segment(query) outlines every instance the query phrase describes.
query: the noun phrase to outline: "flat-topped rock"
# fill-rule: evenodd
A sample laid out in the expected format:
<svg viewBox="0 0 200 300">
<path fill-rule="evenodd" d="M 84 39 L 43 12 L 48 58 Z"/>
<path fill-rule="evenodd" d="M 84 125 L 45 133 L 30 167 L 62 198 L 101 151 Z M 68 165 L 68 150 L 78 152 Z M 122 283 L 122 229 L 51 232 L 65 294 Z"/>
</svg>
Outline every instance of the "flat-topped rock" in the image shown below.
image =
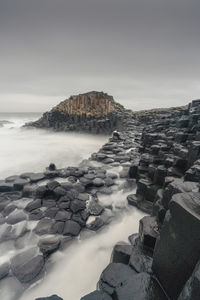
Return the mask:
<svg viewBox="0 0 200 300">
<path fill-rule="evenodd" d="M 200 238 L 200 193 L 189 193 L 182 193 L 174 195 L 169 205 L 171 213 L 166 215 L 165 220 L 160 233 L 160 237 L 157 242 L 154 250 L 153 269 L 159 280 L 172 299 L 176 299 L 183 288 L 184 285 L 189 278 L 196 264 L 200 258 L 200 246 L 199 242 Z"/>
<path fill-rule="evenodd" d="M 42 118 L 35 122 L 30 123 L 25 126 L 32 126 L 42 128 L 50 128 L 58 130 L 67 131 L 82 131 L 94 133 L 98 134 L 99 133 L 110 134 L 113 130 L 118 128 L 122 128 L 125 119 L 132 115 L 130 111 L 126 110 L 122 105 L 114 101 L 113 97 L 105 93 L 101 92 L 92 91 L 90 92 L 74 96 L 61 102 L 50 111 L 43 114 Z"/>
</svg>

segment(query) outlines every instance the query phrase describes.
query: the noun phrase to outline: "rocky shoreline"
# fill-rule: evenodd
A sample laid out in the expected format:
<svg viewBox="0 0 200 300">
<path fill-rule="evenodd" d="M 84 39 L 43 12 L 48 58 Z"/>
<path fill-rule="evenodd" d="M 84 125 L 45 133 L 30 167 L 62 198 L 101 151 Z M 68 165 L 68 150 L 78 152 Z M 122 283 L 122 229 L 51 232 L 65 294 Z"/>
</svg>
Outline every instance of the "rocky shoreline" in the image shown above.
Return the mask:
<svg viewBox="0 0 200 300">
<path fill-rule="evenodd" d="M 129 176 L 136 179 L 137 183 L 136 194 L 129 195 L 127 199 L 129 204 L 145 210 L 149 215 L 140 220 L 139 233 L 129 237 L 130 244 L 119 244 L 114 247 L 110 263 L 102 273 L 97 286 L 98 290 L 80 299 L 83 300 L 108 299 L 121 300 L 144 300 L 148 299 L 153 300 L 169 299 L 174 300 L 198 300 L 200 293 L 200 245 L 199 241 L 200 213 L 200 197 L 199 188 L 200 174 L 199 170 L 200 146 L 199 132 L 200 128 L 199 120 L 200 114 L 200 100 L 195 100 L 190 103 L 187 108 L 180 111 L 175 110 L 170 114 L 154 118 L 146 125 L 143 131 L 139 150 L 141 154 L 138 162 L 134 163 L 129 170 Z"/>
<path fill-rule="evenodd" d="M 84 161 L 77 167 L 69 167 L 61 169 L 57 169 L 53 162 L 43 173 L 26 173 L 12 176 L 0 181 L 0 218 L 1 246 L 3 250 L 1 254 L 0 273 L 0 289 L 6 286 L 12 286 L 14 295 L 12 299 L 19 299 L 20 295 L 28 288 L 44 277 L 46 268 L 50 262 L 49 258 L 55 251 L 63 249 L 69 245 L 73 239 L 78 238 L 83 234 L 91 234 L 99 230 L 111 222 L 119 210 L 126 209 L 126 205 L 110 203 L 101 203 L 101 197 L 113 194 L 120 189 L 125 190 L 135 188 L 135 180 L 128 177 L 128 173 L 130 166 L 137 156 L 139 156 L 137 140 L 141 134 L 142 128 L 135 125 L 135 120 L 129 120 L 128 129 L 126 133 L 114 134 L 108 143 L 103 146 L 98 153 L 93 153 L 89 159 Z M 11 251 L 10 257 L 7 256 L 7 245 Z"/>
<path fill-rule="evenodd" d="M 53 163 L 42 173 L 27 173 L 16 176 L 11 176 L 0 182 L 0 200 L 1 243 L 9 244 L 14 254 L 9 260 L 1 263 L 0 268 L 0 286 L 12 283 L 15 287 L 15 299 L 19 299 L 24 290 L 44 276 L 46 266 L 52 253 L 69 245 L 70 241 L 85 232 L 89 233 L 100 230 L 114 218 L 116 212 L 112 204 L 101 204 L 101 195 L 110 195 L 119 189 L 134 191 L 137 183 L 137 190 L 126 198 L 129 205 L 135 206 L 148 214 L 140 222 L 140 230 L 129 237 L 130 244 L 120 243 L 114 247 L 111 262 L 103 272 L 97 285 L 98 289 L 90 294 L 82 298 L 82 300 L 134 300 L 162 300 L 167 299 L 176 300 L 197 299 L 200 291 L 199 264 L 200 254 L 199 234 L 200 218 L 199 169 L 200 143 L 199 132 L 200 100 L 195 100 L 186 108 L 179 108 L 160 113 L 141 120 L 132 114 L 123 119 L 126 129 L 119 133 L 114 133 L 113 137 L 97 153 L 93 153 L 89 159 L 82 162 L 80 166 L 57 169 Z M 44 299 L 55 300 L 62 299 L 55 295 Z M 25 242 L 30 241 L 29 248 Z M 126 209 L 124 206 L 117 209 Z"/>
</svg>

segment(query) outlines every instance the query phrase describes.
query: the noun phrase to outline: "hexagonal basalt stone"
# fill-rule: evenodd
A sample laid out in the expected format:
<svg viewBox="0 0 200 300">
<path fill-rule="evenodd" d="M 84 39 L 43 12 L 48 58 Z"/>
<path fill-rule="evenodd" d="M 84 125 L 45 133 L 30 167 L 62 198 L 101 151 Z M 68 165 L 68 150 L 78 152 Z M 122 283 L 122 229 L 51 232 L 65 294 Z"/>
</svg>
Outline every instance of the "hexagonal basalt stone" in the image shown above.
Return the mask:
<svg viewBox="0 0 200 300">
<path fill-rule="evenodd" d="M 63 234 L 66 235 L 76 236 L 80 233 L 81 227 L 77 222 L 70 220 L 68 221 L 66 221 L 65 224 Z"/>
</svg>

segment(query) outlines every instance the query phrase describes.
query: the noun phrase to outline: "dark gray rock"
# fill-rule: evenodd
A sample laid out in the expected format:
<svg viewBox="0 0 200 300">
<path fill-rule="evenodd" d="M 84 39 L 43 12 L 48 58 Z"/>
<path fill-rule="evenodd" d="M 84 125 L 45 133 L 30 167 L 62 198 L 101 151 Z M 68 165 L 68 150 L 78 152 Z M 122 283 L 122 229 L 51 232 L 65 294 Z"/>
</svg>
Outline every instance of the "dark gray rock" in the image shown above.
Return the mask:
<svg viewBox="0 0 200 300">
<path fill-rule="evenodd" d="M 114 293 L 114 298 L 112 299 L 121 300 L 166 300 L 168 299 L 163 292 L 158 284 L 149 274 L 145 273 L 141 273 L 139 274 L 135 274 L 129 277 L 121 286 L 117 287 Z"/>
<path fill-rule="evenodd" d="M 29 215 L 29 220 L 41 220 L 44 216 L 43 212 L 39 209 L 34 209 L 36 210 L 32 210 Z"/>
<path fill-rule="evenodd" d="M 44 173 L 33 173 L 28 176 L 30 180 L 30 181 L 34 183 L 42 180 L 46 178 L 45 177 Z"/>
<path fill-rule="evenodd" d="M 192 274 L 192 275 L 186 283 L 181 293 L 178 298 L 178 300 L 187 300 L 191 299 L 192 300 L 199 300 L 200 290 L 200 263 L 197 263 L 197 264 Z"/>
<path fill-rule="evenodd" d="M 56 188 L 60 186 L 60 183 L 54 180 L 55 181 L 49 181 L 46 186 L 47 188 L 48 189 L 52 191 Z"/>
<path fill-rule="evenodd" d="M 129 277 L 130 277 L 137 273 L 131 268 L 131 267 L 121 263 L 112 263 L 108 265 L 101 275 L 100 279 L 98 283 L 98 287 L 103 291 L 111 295 L 113 294 L 114 290 L 118 287 L 119 287 L 125 283 Z"/>
<path fill-rule="evenodd" d="M 99 203 L 95 201 L 91 201 L 89 204 L 88 209 L 89 213 L 94 216 L 98 216 L 102 213 L 104 209 Z"/>
<path fill-rule="evenodd" d="M 112 300 L 112 298 L 106 293 L 102 291 L 95 291 L 81 298 L 80 300 Z"/>
<path fill-rule="evenodd" d="M 88 201 L 89 199 L 89 194 L 83 193 L 79 193 L 77 199 L 81 200 L 82 201 Z"/>
<path fill-rule="evenodd" d="M 54 225 L 55 221 L 52 220 L 47 218 L 44 218 L 40 220 L 37 225 L 35 229 L 35 232 L 39 235 L 50 234 L 52 231 L 52 226 Z"/>
<path fill-rule="evenodd" d="M 72 213 L 68 211 L 63 210 L 59 210 L 56 214 L 55 219 L 57 221 L 66 221 L 71 219 Z"/>
<path fill-rule="evenodd" d="M 37 298 L 34 300 L 62 300 L 64 299 L 56 295 L 54 295 L 47 297 Z"/>
<path fill-rule="evenodd" d="M 169 202 L 171 201 L 173 195 L 178 193 L 189 192 L 198 192 L 199 187 L 199 183 L 193 182 L 185 182 L 181 179 L 179 179 L 175 178 L 173 181 L 168 184 L 164 191 L 163 196 L 162 202 L 164 207 L 167 209 L 168 209 Z"/>
<path fill-rule="evenodd" d="M 17 207 L 18 206 L 14 205 L 10 204 L 11 205 L 6 206 L 4 210 L 3 211 L 3 215 L 6 216 L 7 216 L 14 211 Z"/>
<path fill-rule="evenodd" d="M 57 207 L 51 207 L 53 208 L 48 208 L 44 213 L 45 217 L 50 218 L 54 218 L 59 210 L 59 208 Z"/>
<path fill-rule="evenodd" d="M 42 202 L 41 199 L 36 199 L 28 203 L 26 207 L 25 208 L 26 211 L 30 212 L 41 207 L 42 206 Z"/>
<path fill-rule="evenodd" d="M 57 250 L 59 249 L 60 243 L 60 239 L 55 237 L 50 237 L 52 238 L 45 238 L 40 240 L 38 244 L 38 246 L 45 257 L 49 256 L 51 254 Z"/>
<path fill-rule="evenodd" d="M 29 183 L 29 180 L 20 178 L 18 179 L 16 179 L 13 184 L 13 186 L 15 190 L 22 190 L 25 185 Z"/>
<path fill-rule="evenodd" d="M 130 257 L 132 250 L 132 245 L 127 244 L 123 243 L 119 243 L 121 244 L 118 244 L 114 247 L 111 258 L 111 262 L 115 263 L 119 263 L 128 264 L 130 259 Z"/>
<path fill-rule="evenodd" d="M 53 190 L 53 191 L 55 195 L 56 198 L 59 198 L 66 195 L 67 191 L 66 193 L 66 189 L 60 186 L 59 186 L 57 187 Z"/>
<path fill-rule="evenodd" d="M 139 234 L 141 242 L 143 245 L 145 247 L 152 250 L 152 252 L 155 246 L 156 240 L 157 239 L 159 235 L 158 230 L 158 226 L 157 221 L 155 217 L 148 216 L 144 216 L 140 221 L 139 228 Z"/>
<path fill-rule="evenodd" d="M 56 201 L 52 199 L 43 199 L 42 202 L 42 206 L 49 208 L 57 207 L 56 206 Z"/>
<path fill-rule="evenodd" d="M 152 261 L 152 255 L 147 251 L 144 250 L 142 246 L 140 242 L 141 241 L 135 240 L 135 242 L 133 246 L 132 247 L 131 255 L 130 257 L 129 264 L 135 271 L 139 273 L 144 272 L 151 273 Z"/>
<path fill-rule="evenodd" d="M 36 198 L 40 198 L 41 199 L 45 197 L 47 195 L 48 191 L 47 187 L 45 186 L 40 186 L 36 189 L 35 194 Z"/>
<path fill-rule="evenodd" d="M 80 233 L 81 227 L 77 222 L 70 220 L 69 220 L 65 222 L 63 233 L 65 235 L 77 236 Z"/>
<path fill-rule="evenodd" d="M 1 265 L 0 266 L 0 280 L 7 276 L 9 273 L 10 268 L 10 264 L 9 263 L 5 263 Z"/>
<path fill-rule="evenodd" d="M 170 213 L 167 213 L 160 233 L 160 237 L 157 241 L 154 251 L 153 265 L 152 268 L 164 288 L 172 299 L 177 299 L 177 298 L 191 274 L 200 257 L 200 246 L 199 242 L 200 238 L 200 201 L 199 203 L 200 193 L 180 193 L 174 195 L 169 205 Z"/>
<path fill-rule="evenodd" d="M 136 195 L 137 194 L 131 194 L 127 196 L 127 200 L 129 205 L 137 207 L 138 203 L 138 199 Z"/>
<path fill-rule="evenodd" d="M 63 232 L 65 223 L 60 221 L 56 221 L 58 222 L 55 222 L 52 226 L 51 230 L 53 234 L 62 234 Z"/>
<path fill-rule="evenodd" d="M 13 190 L 13 183 L 9 182 L 0 182 L 0 192 L 9 192 Z"/>
<path fill-rule="evenodd" d="M 15 210 L 11 213 L 10 213 L 6 219 L 6 223 L 14 225 L 12 224 L 14 224 L 18 223 L 27 219 L 28 218 L 27 213 L 26 215 L 23 211 L 19 210 L 15 209 L 17 210 Z"/>
<path fill-rule="evenodd" d="M 105 183 L 103 179 L 99 178 L 95 178 L 92 182 L 94 186 L 99 187 L 103 186 Z"/>
<path fill-rule="evenodd" d="M 15 256 L 11 261 L 11 268 L 13 273 L 16 277 L 21 283 L 26 283 L 30 282 L 36 278 L 42 270 L 44 266 L 44 259 L 42 255 L 37 255 L 34 248 L 23 252 Z"/>
<path fill-rule="evenodd" d="M 86 203 L 83 201 L 77 199 L 73 201 L 72 201 L 70 205 L 70 208 L 73 213 L 76 213 L 80 211 L 85 209 L 86 207 Z"/>
</svg>

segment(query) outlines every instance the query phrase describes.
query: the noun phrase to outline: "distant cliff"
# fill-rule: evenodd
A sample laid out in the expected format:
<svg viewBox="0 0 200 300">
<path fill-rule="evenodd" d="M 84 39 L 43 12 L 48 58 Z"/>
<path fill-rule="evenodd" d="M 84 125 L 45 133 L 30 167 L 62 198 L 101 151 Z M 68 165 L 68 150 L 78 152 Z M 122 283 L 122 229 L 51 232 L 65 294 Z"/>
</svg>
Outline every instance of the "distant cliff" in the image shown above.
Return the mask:
<svg viewBox="0 0 200 300">
<path fill-rule="evenodd" d="M 92 91 L 90 92 L 74 96 L 61 102 L 50 111 L 43 114 L 43 115 L 38 121 L 26 124 L 26 126 L 31 126 L 41 128 L 48 128 L 53 129 L 59 131 L 73 131 L 93 133 L 100 134 L 110 134 L 113 130 L 117 129 L 122 130 L 125 126 L 126 120 L 132 117 L 131 111 L 127 110 L 120 104 L 114 101 L 113 97 L 105 93 L 101 92 Z"/>
</svg>

